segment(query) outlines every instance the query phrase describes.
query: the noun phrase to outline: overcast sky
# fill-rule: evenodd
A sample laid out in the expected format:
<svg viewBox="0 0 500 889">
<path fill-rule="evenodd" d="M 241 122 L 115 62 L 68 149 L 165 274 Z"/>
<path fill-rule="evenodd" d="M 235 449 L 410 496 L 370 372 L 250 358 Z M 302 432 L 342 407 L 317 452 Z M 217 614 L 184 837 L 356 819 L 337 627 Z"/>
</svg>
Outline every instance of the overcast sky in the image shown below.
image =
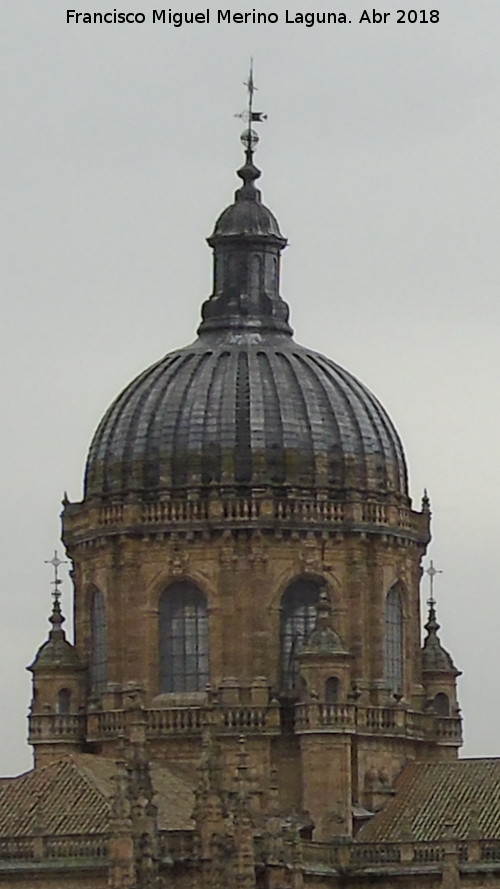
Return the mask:
<svg viewBox="0 0 500 889">
<path fill-rule="evenodd" d="M 376 8 L 392 12 L 386 25 L 357 24 L 364 7 L 361 0 L 291 2 L 289 11 L 346 11 L 353 24 L 306 27 L 284 22 L 286 0 L 263 0 L 255 9 L 280 13 L 275 25 L 216 24 L 215 9 L 251 10 L 251 5 L 211 6 L 213 22 L 176 28 L 150 23 L 154 1 L 117 2 L 117 9 L 143 11 L 149 20 L 143 25 L 68 25 L 61 0 L 0 2 L 2 366 L 1 509 L 1 570 L 0 679 L 1 722 L 0 775 L 29 768 L 25 719 L 30 697 L 28 665 L 47 635 L 51 571 L 44 563 L 59 544 L 59 503 L 65 488 L 73 500 L 79 499 L 88 443 L 107 405 L 136 374 L 166 352 L 193 339 L 201 303 L 210 292 L 212 258 L 204 241 L 219 211 L 232 200 L 240 158 L 240 122 L 232 116 L 243 109 L 249 56 L 254 55 L 258 109 L 268 113 L 258 154 L 264 200 L 277 215 L 289 243 L 283 262 L 283 296 L 290 303 L 297 340 L 327 354 L 361 379 L 383 402 L 403 438 L 410 470 L 411 493 L 418 508 L 424 485 L 429 489 L 434 517 L 430 556 L 443 572 L 436 583 L 442 639 L 464 674 L 460 682 L 467 755 L 500 754 L 500 711 L 497 706 L 500 609 L 496 501 L 500 484 L 500 423 L 498 405 L 500 251 L 498 247 L 500 123 L 498 114 L 500 22 L 499 0 L 434 0 L 425 7 L 440 9 L 439 24 L 396 24 L 396 9 L 412 7 L 392 0 Z M 92 0 L 80 10 L 110 11 L 113 4 Z M 69 616 L 72 592 L 65 573 L 63 606 Z"/>
</svg>

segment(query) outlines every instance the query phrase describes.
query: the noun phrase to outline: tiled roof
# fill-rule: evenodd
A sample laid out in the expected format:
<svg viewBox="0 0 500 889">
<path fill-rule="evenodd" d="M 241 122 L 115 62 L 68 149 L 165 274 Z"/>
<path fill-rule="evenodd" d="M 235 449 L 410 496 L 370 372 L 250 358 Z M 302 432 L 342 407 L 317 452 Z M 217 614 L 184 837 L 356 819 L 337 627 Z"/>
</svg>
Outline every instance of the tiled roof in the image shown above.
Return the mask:
<svg viewBox="0 0 500 889">
<path fill-rule="evenodd" d="M 0 783 L 0 837 L 12 837 L 29 836 L 40 832 L 45 835 L 92 834 L 106 833 L 108 829 L 112 796 L 115 788 L 112 778 L 117 769 L 113 760 L 90 755 L 80 754 L 60 760 Z M 151 772 L 155 795 L 154 801 L 158 807 L 160 830 L 188 829 L 192 827 L 191 814 L 194 800 L 192 787 L 185 778 L 158 764 L 152 764 Z"/>
<path fill-rule="evenodd" d="M 453 825 L 453 835 L 458 839 L 465 839 L 473 833 L 479 839 L 500 839 L 500 758 L 458 760 L 451 762 L 425 763 L 410 763 L 402 772 L 396 783 L 396 794 L 387 804 L 359 833 L 357 839 L 361 842 L 395 842 L 411 838 L 412 842 L 437 841 L 443 838 L 446 825 Z"/>
</svg>

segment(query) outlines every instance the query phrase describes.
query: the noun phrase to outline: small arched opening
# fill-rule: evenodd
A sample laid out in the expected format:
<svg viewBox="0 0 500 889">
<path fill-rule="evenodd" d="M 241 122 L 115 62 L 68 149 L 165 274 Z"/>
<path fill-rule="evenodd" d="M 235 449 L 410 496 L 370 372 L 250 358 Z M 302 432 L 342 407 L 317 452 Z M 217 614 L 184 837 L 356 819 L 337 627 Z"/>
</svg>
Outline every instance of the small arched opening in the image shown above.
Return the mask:
<svg viewBox="0 0 500 889">
<path fill-rule="evenodd" d="M 61 688 L 58 692 L 57 697 L 56 710 L 58 714 L 65 715 L 71 713 L 71 699 L 72 697 L 70 688 Z"/>
<path fill-rule="evenodd" d="M 444 717 L 448 717 L 450 714 L 450 704 L 448 696 L 444 693 L 440 693 L 436 694 L 433 700 L 433 707 L 437 715 Z"/>
<path fill-rule="evenodd" d="M 339 701 L 340 693 L 340 683 L 338 677 L 333 676 L 328 678 L 325 683 L 325 699 L 326 703 L 333 704 L 337 703 Z"/>
</svg>

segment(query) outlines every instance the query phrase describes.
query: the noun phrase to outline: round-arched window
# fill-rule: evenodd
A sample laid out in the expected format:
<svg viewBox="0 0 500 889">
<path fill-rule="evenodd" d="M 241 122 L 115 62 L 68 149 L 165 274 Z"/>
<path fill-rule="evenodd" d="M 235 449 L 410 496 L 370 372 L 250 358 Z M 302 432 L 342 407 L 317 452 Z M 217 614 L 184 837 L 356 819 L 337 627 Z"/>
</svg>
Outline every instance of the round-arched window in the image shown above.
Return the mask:
<svg viewBox="0 0 500 889">
<path fill-rule="evenodd" d="M 63 715 L 71 713 L 71 690 L 67 688 L 62 688 L 58 691 L 57 700 L 57 713 Z"/>
<path fill-rule="evenodd" d="M 314 579 L 300 578 L 290 584 L 283 595 L 281 611 L 281 628 L 280 635 L 281 657 L 281 687 L 284 692 L 294 692 L 298 690 L 299 667 L 297 656 L 304 641 L 314 627 L 316 620 L 316 608 L 322 583 Z"/>
<path fill-rule="evenodd" d="M 160 649 L 159 656 L 160 670 L 159 685 L 161 693 L 186 692 L 194 692 L 204 690 L 209 680 L 208 626 L 206 600 L 202 592 L 190 581 L 178 581 L 165 589 L 160 600 L 160 618 L 159 631 Z"/>
<path fill-rule="evenodd" d="M 340 685 L 338 677 L 329 677 L 325 683 L 325 703 L 334 703 L 338 702 L 339 698 L 339 691 Z"/>
<path fill-rule="evenodd" d="M 401 591 L 398 585 L 394 585 L 389 591 L 386 598 L 385 613 L 385 677 L 388 688 L 393 693 L 402 693 L 404 676 L 403 675 L 403 605 Z"/>
<path fill-rule="evenodd" d="M 450 705 L 448 696 L 444 693 L 439 693 L 434 696 L 433 702 L 433 707 L 437 715 L 444 717 L 448 717 L 450 714 Z"/>
</svg>

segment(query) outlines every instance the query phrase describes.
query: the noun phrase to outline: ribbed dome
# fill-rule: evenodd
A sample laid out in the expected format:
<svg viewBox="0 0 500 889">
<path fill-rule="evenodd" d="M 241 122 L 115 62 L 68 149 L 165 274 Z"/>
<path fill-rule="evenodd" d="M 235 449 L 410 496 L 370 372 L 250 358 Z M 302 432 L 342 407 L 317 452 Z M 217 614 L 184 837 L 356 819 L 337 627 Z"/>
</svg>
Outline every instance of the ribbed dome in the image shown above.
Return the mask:
<svg viewBox="0 0 500 889">
<path fill-rule="evenodd" d="M 239 236 L 243 235 L 258 236 L 272 235 L 278 238 L 282 238 L 278 222 L 272 212 L 263 204 L 245 200 L 237 202 L 224 210 L 216 222 L 214 230 L 214 236 Z"/>
<path fill-rule="evenodd" d="M 85 497 L 112 498 L 201 495 L 221 487 L 226 494 L 271 489 L 281 497 L 292 488 L 292 494 L 326 492 L 337 497 L 348 491 L 407 499 L 407 476 L 402 446 L 390 419 L 374 396 L 350 374 L 326 358 L 295 343 L 288 323 L 289 309 L 279 293 L 280 253 L 286 245 L 275 216 L 263 205 L 255 181 L 261 173 L 253 164 L 253 150 L 247 147 L 245 165 L 237 172 L 244 184 L 235 193 L 234 203 L 221 214 L 208 241 L 214 252 L 214 290 L 203 306 L 199 337 L 194 344 L 169 355 L 143 373 L 125 389 L 105 415 L 92 442 L 86 472 Z"/>
<path fill-rule="evenodd" d="M 86 473 L 86 496 L 103 495 L 150 494 L 201 486 L 330 488 L 338 492 L 348 488 L 366 492 L 407 494 L 406 468 L 401 442 L 388 416 L 374 396 L 350 374 L 321 355 L 297 345 L 289 336 L 234 333 L 228 331 L 224 336 L 204 334 L 192 345 L 166 356 L 131 383 L 111 407 L 100 424 L 91 446 Z"/>
</svg>

